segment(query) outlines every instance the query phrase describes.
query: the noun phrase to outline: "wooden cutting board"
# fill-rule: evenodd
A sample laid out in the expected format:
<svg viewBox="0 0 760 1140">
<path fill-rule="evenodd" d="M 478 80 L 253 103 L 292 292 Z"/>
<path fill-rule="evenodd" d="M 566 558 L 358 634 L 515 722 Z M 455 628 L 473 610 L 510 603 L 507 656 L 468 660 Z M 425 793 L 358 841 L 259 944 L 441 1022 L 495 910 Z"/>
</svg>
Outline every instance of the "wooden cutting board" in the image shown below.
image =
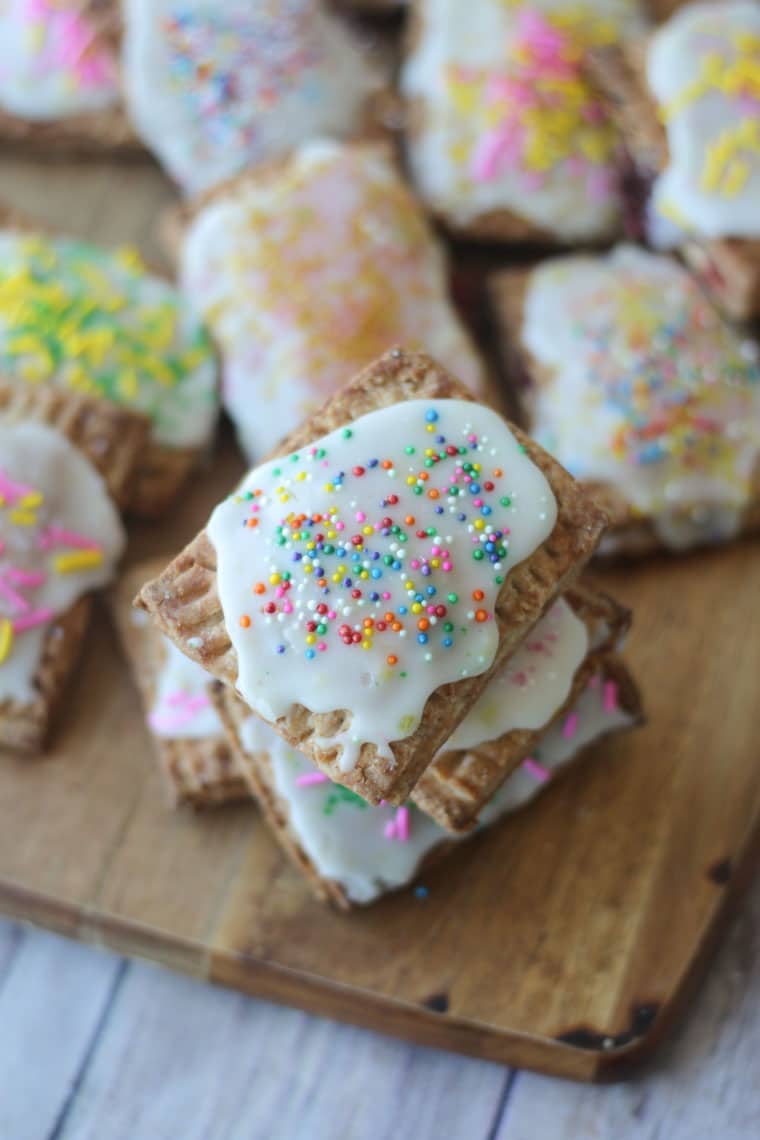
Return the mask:
<svg viewBox="0 0 760 1140">
<path fill-rule="evenodd" d="M 557 780 L 533 806 L 491 832 L 462 845 L 454 856 L 424 876 L 426 899 L 407 889 L 364 911 L 342 916 L 316 903 L 269 836 L 252 806 L 199 814 L 166 811 L 137 697 L 101 607 L 51 752 L 34 761 L 0 757 L 0 908 L 6 913 L 255 994 L 429 1044 L 579 1079 L 614 1075 L 656 1045 L 685 1001 L 750 870 L 760 842 L 760 763 L 758 756 L 760 649 L 760 544 L 742 543 L 733 548 L 607 572 L 600 579 L 636 612 L 629 657 L 642 682 L 650 724 L 618 742 L 603 744 L 576 770 Z M 78 231 L 113 240 L 142 238 L 166 189 L 154 171 L 95 171 L 83 182 L 81 172 L 58 166 L 41 178 L 35 167 L 0 165 L 0 193 L 71 227 L 70 202 Z M 204 521 L 211 504 L 229 489 L 241 466 L 228 440 L 167 523 L 133 530 L 129 561 L 175 549 Z"/>
</svg>

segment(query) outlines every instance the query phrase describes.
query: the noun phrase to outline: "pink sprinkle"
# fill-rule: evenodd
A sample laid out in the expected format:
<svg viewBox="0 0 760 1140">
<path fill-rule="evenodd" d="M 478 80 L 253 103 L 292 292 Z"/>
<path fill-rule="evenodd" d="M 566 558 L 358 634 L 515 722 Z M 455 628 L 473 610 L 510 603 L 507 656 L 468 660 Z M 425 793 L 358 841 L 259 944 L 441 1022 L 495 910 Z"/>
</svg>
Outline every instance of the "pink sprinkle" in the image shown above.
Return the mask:
<svg viewBox="0 0 760 1140">
<path fill-rule="evenodd" d="M 397 810 L 395 818 L 396 833 L 399 840 L 404 842 L 409 840 L 410 832 L 410 817 L 409 808 L 405 806 L 401 806 Z"/>
<path fill-rule="evenodd" d="M 361 511 L 357 511 L 355 517 L 357 522 L 363 522 L 366 520 L 366 516 L 365 512 Z"/>
<path fill-rule="evenodd" d="M 77 549 L 98 549 L 98 544 L 84 535 L 74 531 L 54 526 L 50 526 L 40 537 L 40 544 L 44 550 L 55 544 L 65 545 Z"/>
<path fill-rule="evenodd" d="M 345 524 L 341 521 L 339 521 L 335 523 L 335 527 L 336 531 L 343 531 L 345 528 Z"/>
<path fill-rule="evenodd" d="M 617 710 L 618 706 L 618 688 L 617 683 L 613 680 L 609 680 L 604 683 L 603 692 L 603 707 L 605 712 L 611 713 Z"/>
<path fill-rule="evenodd" d="M 9 504 L 14 504 L 25 496 L 32 493 L 34 489 L 31 487 L 14 481 L 0 468 L 0 494 Z"/>
<path fill-rule="evenodd" d="M 562 730 L 562 736 L 566 739 L 572 739 L 576 733 L 578 727 L 579 715 L 576 711 L 569 714 L 564 723 Z"/>
<path fill-rule="evenodd" d="M 431 548 L 431 554 L 435 556 L 439 554 L 440 552 L 440 548 L 436 545 Z"/>
<path fill-rule="evenodd" d="M 318 651 L 322 652 L 326 651 L 327 647 L 326 643 L 322 642 L 321 642 L 316 645 L 318 646 L 317 647 Z"/>
<path fill-rule="evenodd" d="M 389 840 L 396 838 L 396 823 L 392 820 L 388 820 L 384 826 L 383 833 L 385 838 Z"/>
<path fill-rule="evenodd" d="M 33 588 L 40 586 L 45 582 L 47 575 L 43 572 L 30 572 L 14 567 L 10 567 L 6 573 L 7 578 L 18 584 Z"/>
<path fill-rule="evenodd" d="M 22 613 L 26 613 L 30 608 L 30 603 L 20 594 L 15 590 L 0 575 L 0 595 L 3 595 L 13 608 L 15 612 Z"/>
<path fill-rule="evenodd" d="M 313 786 L 328 782 L 328 778 L 324 773 L 317 771 L 300 774 L 296 779 L 296 786 L 303 787 Z"/>
<path fill-rule="evenodd" d="M 539 763 L 534 758 L 530 757 L 524 760 L 522 766 L 540 783 L 546 783 L 551 777 L 551 771 Z"/>
<path fill-rule="evenodd" d="M 14 619 L 13 624 L 14 632 L 19 633 L 51 621 L 55 615 L 52 609 L 47 608 L 34 611 L 19 618 Z"/>
<path fill-rule="evenodd" d="M 442 565 L 442 569 L 447 572 L 451 571 L 453 565 L 449 562 L 444 562 Z"/>
</svg>

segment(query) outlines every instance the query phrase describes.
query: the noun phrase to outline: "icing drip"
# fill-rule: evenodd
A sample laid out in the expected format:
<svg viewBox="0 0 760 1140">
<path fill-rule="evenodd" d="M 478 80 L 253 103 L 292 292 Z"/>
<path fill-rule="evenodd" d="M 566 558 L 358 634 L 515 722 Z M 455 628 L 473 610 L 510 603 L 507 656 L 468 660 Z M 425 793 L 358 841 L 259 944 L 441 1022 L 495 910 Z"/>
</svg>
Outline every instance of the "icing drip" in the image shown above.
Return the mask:
<svg viewBox="0 0 760 1140">
<path fill-rule="evenodd" d="M 481 363 L 448 299 L 445 258 L 419 208 L 384 149 L 320 142 L 307 144 L 276 171 L 245 180 L 200 211 L 187 236 L 182 258 L 182 287 L 212 331 L 224 355 L 224 402 L 237 426 L 243 448 L 252 461 L 370 361 L 396 343 L 425 349 L 477 392 L 484 387 Z"/>
<path fill-rule="evenodd" d="M 208 738 L 220 737 L 223 733 L 222 725 L 208 695 L 209 674 L 201 666 L 188 658 L 167 638 L 163 638 L 164 659 L 157 680 L 155 701 L 148 717 L 148 725 L 156 736 L 169 739 Z"/>
<path fill-rule="evenodd" d="M 131 249 L 109 252 L 79 241 L 31 236 L 13 231 L 0 231 L 0 373 L 32 384 L 46 382 L 101 397 L 149 415 L 156 441 L 167 446 L 199 446 L 209 439 L 217 413 L 214 359 L 210 341 L 172 285 L 148 274 L 137 253 Z"/>
<path fill-rule="evenodd" d="M 276 794 L 288 807 L 288 825 L 321 877 L 338 882 L 354 903 L 369 903 L 387 891 L 403 886 L 414 877 L 423 858 L 442 842 L 456 842 L 460 838 L 445 831 L 415 807 L 373 807 L 348 790 L 330 782 L 303 757 L 256 717 L 250 717 L 241 725 L 240 738 L 245 752 L 268 754 Z M 559 725 L 548 730 L 539 748 L 502 786 L 481 816 L 481 826 L 486 826 L 535 797 L 549 778 L 581 749 L 605 733 L 631 725 L 633 717 L 619 706 L 606 684 L 597 676 L 576 702 L 577 727 L 573 739 L 567 739 Z"/>
<path fill-rule="evenodd" d="M 0 426 L 0 700 L 33 701 L 37 695 L 33 681 L 40 660 L 44 639 L 53 621 L 67 611 L 83 594 L 106 583 L 112 576 L 114 565 L 124 548 L 125 535 L 100 476 L 63 436 L 42 425 L 26 423 L 15 426 Z"/>
<path fill-rule="evenodd" d="M 692 279 L 675 261 L 631 247 L 620 247 L 607 257 L 570 257 L 547 262 L 532 273 L 525 304 L 522 342 L 538 363 L 553 372 L 551 379 L 536 384 L 531 396 L 534 435 L 578 478 L 609 483 L 643 516 L 652 519 L 663 542 L 677 549 L 732 537 L 740 526 L 742 512 L 751 498 L 753 473 L 760 454 L 760 369 L 756 345 L 726 324 Z"/>
<path fill-rule="evenodd" d="M 710 238 L 725 236 L 760 237 L 760 7 L 750 0 L 733 0 L 727 3 L 696 3 L 679 10 L 653 37 L 647 60 L 647 80 L 667 129 L 669 164 L 654 185 L 650 220 L 651 238 L 663 245 L 674 244 L 687 232 Z"/>
<path fill-rule="evenodd" d="M 639 5 L 631 0 L 593 0 L 573 5 L 556 0 L 535 0 L 528 4 L 481 0 L 468 4 L 450 1 L 422 4 L 423 28 L 419 43 L 403 68 L 401 84 L 408 98 L 422 102 L 420 125 L 411 142 L 410 158 L 415 178 L 425 196 L 437 210 L 463 226 L 492 211 L 507 210 L 564 239 L 580 239 L 608 234 L 617 223 L 621 201 L 616 176 L 617 134 L 584 74 L 583 57 L 588 49 L 616 42 L 622 34 L 641 28 Z"/>
<path fill-rule="evenodd" d="M 341 137 L 358 132 L 367 97 L 378 84 L 350 32 L 319 2 L 306 0 L 126 0 L 125 75 L 126 98 L 137 130 L 188 194 L 200 193 L 242 169 L 288 152 L 307 139 L 324 133 Z"/>
<path fill-rule="evenodd" d="M 49 0 L 6 0 L 2 5 L 2 34 L 0 38 L 0 106 L 9 113 L 29 120 L 48 121 L 79 113 L 99 110 L 115 104 L 118 99 L 118 81 L 116 60 L 112 53 L 101 41 L 80 3 Z"/>
<path fill-rule="evenodd" d="M 377 410 L 290 456 L 255 468 L 211 517 L 207 533 L 217 552 L 217 580 L 225 623 L 238 658 L 237 688 L 251 708 L 271 722 L 299 703 L 315 713 L 349 710 L 348 726 L 324 747 L 337 746 L 343 771 L 353 766 L 365 741 L 392 760 L 389 743 L 414 733 L 429 695 L 444 683 L 483 673 L 492 664 L 500 639 L 492 608 L 507 574 L 549 537 L 556 520 L 556 501 L 542 472 L 531 461 L 498 415 L 486 407 L 459 400 L 410 401 Z"/>
<path fill-rule="evenodd" d="M 560 598 L 533 629 L 524 642 L 489 682 L 486 689 L 444 746 L 444 751 L 474 748 L 484 743 L 498 739 L 514 729 L 538 729 L 548 722 L 569 696 L 576 670 L 586 657 L 589 641 L 585 623 L 577 617 L 566 602 Z"/>
</svg>

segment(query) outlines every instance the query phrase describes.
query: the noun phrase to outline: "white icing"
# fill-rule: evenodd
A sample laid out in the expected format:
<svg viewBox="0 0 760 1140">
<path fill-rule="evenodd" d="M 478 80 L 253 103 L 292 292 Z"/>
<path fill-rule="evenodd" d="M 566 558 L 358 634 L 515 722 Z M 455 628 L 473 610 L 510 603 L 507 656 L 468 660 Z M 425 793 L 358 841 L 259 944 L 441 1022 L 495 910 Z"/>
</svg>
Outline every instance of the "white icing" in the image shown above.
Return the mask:
<svg viewBox="0 0 760 1140">
<path fill-rule="evenodd" d="M 445 750 L 469 749 L 499 738 L 515 729 L 537 730 L 546 724 L 566 700 L 572 687 L 575 672 L 586 656 L 589 640 L 586 625 L 561 598 L 532 630 L 523 643 L 491 679 L 483 693 L 444 746 Z"/>
<path fill-rule="evenodd" d="M 220 737 L 223 733 L 222 725 L 208 694 L 209 674 L 203 667 L 188 658 L 167 638 L 163 638 L 164 658 L 156 680 L 155 700 L 148 716 L 148 723 L 155 736 L 172 739 L 195 739 Z"/>
<path fill-rule="evenodd" d="M 169 447 L 200 447 L 210 440 L 218 413 L 216 365 L 210 340 L 173 284 L 149 274 L 132 250 L 108 251 L 74 239 L 44 237 L 10 230 L 0 232 L 0 371 L 23 383 L 48 382 L 91 395 L 99 395 L 149 416 L 155 441 Z"/>
<path fill-rule="evenodd" d="M 567 715 L 550 727 L 532 753 L 528 763 L 524 762 L 505 782 L 480 814 L 480 827 L 488 827 L 505 813 L 515 810 L 535 797 L 547 781 L 536 776 L 530 760 L 550 777 L 571 761 L 579 752 L 604 735 L 632 726 L 634 722 L 633 716 L 616 702 L 610 707 L 605 706 L 605 682 L 598 674 L 583 692 Z M 572 732 L 568 731 L 568 721 L 575 726 Z"/>
<path fill-rule="evenodd" d="M 51 3 L 47 0 L 0 0 L 0 107 L 10 114 L 33 121 L 49 121 L 80 113 L 100 110 L 115 104 L 119 99 L 116 61 L 108 49 L 98 41 L 80 3 L 74 1 Z"/>
<path fill-rule="evenodd" d="M 532 357 L 551 375 L 534 385 L 530 395 L 533 433 L 576 477 L 611 484 L 644 519 L 651 519 L 663 542 L 676 549 L 732 537 L 739 528 L 743 510 L 751 497 L 754 468 L 760 454 L 760 371 L 755 344 L 725 323 L 683 268 L 671 259 L 623 245 L 606 257 L 575 256 L 542 263 L 531 275 L 524 308 L 523 343 Z"/>
<path fill-rule="evenodd" d="M 12 426 L 0 425 L 0 643 L 10 624 L 24 623 L 35 615 L 49 615 L 28 629 L 16 628 L 7 654 L 0 664 L 0 700 L 32 701 L 36 695 L 32 682 L 40 660 L 44 638 L 56 617 L 65 613 L 83 594 L 108 582 L 125 544 L 125 535 L 100 475 L 59 433 L 42 425 L 27 423 Z M 58 559 L 97 549 L 102 555 L 96 564 L 76 571 L 60 572 L 55 568 Z M 54 531 L 76 532 L 77 539 L 84 539 L 88 546 L 55 537 Z"/>
<path fill-rule="evenodd" d="M 324 134 L 343 137 L 359 132 L 367 97 L 378 82 L 351 33 L 319 1 L 307 0 L 125 0 L 124 76 L 126 100 L 138 133 L 188 194 L 198 194 L 244 168 L 281 155 L 310 138 Z"/>
<path fill-rule="evenodd" d="M 463 837 L 447 832 L 413 806 L 405 807 L 408 837 L 399 836 L 399 809 L 384 806 L 374 807 L 330 781 L 302 783 L 320 778 L 311 764 L 257 717 L 249 717 L 240 727 L 240 739 L 243 749 L 255 759 L 257 753 L 268 754 L 275 793 L 287 806 L 289 827 L 321 877 L 341 884 L 352 902 L 368 904 L 387 891 L 401 887 L 414 877 L 423 858 L 440 843 L 456 841 Z M 631 725 L 632 716 L 619 707 L 605 709 L 604 688 L 597 677 L 595 685 L 586 689 L 574 707 L 578 723 L 571 737 L 565 733 L 565 721 L 550 728 L 531 759 L 549 776 L 569 762 L 580 750 L 605 733 Z M 481 827 L 485 827 L 534 798 L 545 784 L 525 765 L 511 775 L 481 814 Z"/>
<path fill-rule="evenodd" d="M 370 361 L 396 343 L 425 349 L 475 391 L 483 391 L 482 364 L 448 298 L 445 256 L 386 150 L 319 141 L 305 144 L 281 168 L 239 181 L 200 211 L 188 231 L 182 254 L 181 279 L 185 293 L 214 334 L 224 359 L 223 397 L 247 457 L 253 461 Z"/>
<path fill-rule="evenodd" d="M 492 177 L 479 177 L 473 173 L 474 157 L 489 132 L 499 128 L 498 99 L 488 93 L 510 78 L 508 55 L 515 52 L 521 19 L 537 15 L 567 17 L 572 14 L 565 0 L 533 0 L 525 6 L 497 0 L 427 0 L 420 4 L 421 35 L 401 72 L 401 90 L 412 103 L 412 130 L 408 142 L 410 164 L 418 188 L 434 209 L 463 227 L 494 211 L 508 210 L 561 239 L 580 240 L 607 235 L 616 227 L 619 214 L 619 195 L 610 188 L 614 175 L 612 161 L 586 164 L 580 138 L 571 140 L 569 159 L 551 162 L 569 128 L 558 116 L 541 118 L 541 152 L 528 169 L 520 169 L 520 160 L 505 161 Z M 572 8 L 585 18 L 579 22 L 590 42 L 611 42 L 618 34 L 636 32 L 643 27 L 639 3 L 634 0 L 590 0 Z M 519 95 L 511 94 L 506 103 L 513 112 Z M 522 127 L 511 136 L 519 148 Z M 541 64 L 535 63 L 537 76 L 542 74 Z M 571 95 L 564 96 L 571 107 Z"/>
<path fill-rule="evenodd" d="M 374 743 L 380 754 L 393 760 L 390 743 L 414 733 L 429 695 L 444 683 L 483 673 L 492 663 L 500 637 L 492 611 L 504 577 L 549 537 L 556 520 L 557 504 L 545 476 L 520 447 L 502 419 L 489 408 L 460 400 L 413 400 L 377 410 L 311 444 L 296 455 L 268 463 L 248 473 L 237 492 L 214 510 L 207 533 L 216 550 L 218 589 L 225 622 L 238 659 L 237 688 L 250 707 L 271 723 L 298 703 L 317 713 L 348 709 L 348 723 L 334 740 L 344 772 L 354 766 L 363 742 Z M 443 458 L 425 467 L 426 448 Z M 298 519 L 320 517 L 311 527 Z"/>
<path fill-rule="evenodd" d="M 653 35 L 647 58 L 648 85 L 665 118 L 670 161 L 653 188 L 651 236 L 663 246 L 675 244 L 683 238 L 683 230 L 708 238 L 727 236 L 760 237 L 760 83 L 758 73 L 760 54 L 760 6 L 752 0 L 735 0 L 725 3 L 695 3 L 680 9 Z"/>
</svg>

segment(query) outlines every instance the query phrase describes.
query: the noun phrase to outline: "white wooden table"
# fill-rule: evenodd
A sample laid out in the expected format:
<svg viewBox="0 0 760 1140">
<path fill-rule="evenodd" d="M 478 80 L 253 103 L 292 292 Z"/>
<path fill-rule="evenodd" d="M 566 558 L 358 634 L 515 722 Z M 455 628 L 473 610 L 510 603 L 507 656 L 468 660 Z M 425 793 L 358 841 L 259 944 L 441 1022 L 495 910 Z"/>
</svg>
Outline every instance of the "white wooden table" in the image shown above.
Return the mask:
<svg viewBox="0 0 760 1140">
<path fill-rule="evenodd" d="M 581 1086 L 414 1046 L 276 1006 L 0 920 L 0 1140 L 400 1140 L 756 1140 L 760 1135 L 760 880 L 750 894 L 680 1032 L 635 1079 L 615 1086 Z"/>
</svg>

